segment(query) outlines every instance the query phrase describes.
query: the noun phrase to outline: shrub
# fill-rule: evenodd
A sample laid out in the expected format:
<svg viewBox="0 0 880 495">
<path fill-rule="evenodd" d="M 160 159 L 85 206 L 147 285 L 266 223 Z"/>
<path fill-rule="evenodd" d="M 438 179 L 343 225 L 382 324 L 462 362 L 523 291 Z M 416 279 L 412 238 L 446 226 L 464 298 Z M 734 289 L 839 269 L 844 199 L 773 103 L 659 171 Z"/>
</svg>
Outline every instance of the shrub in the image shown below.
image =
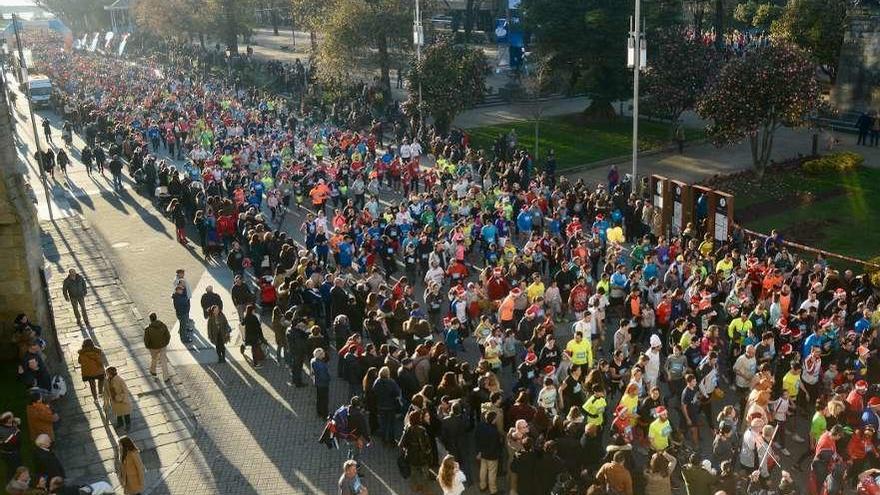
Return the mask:
<svg viewBox="0 0 880 495">
<path fill-rule="evenodd" d="M 840 152 L 826 155 L 819 158 L 807 161 L 803 165 L 803 169 L 807 172 L 813 174 L 818 174 L 831 172 L 844 173 L 853 172 L 860 168 L 864 161 L 864 157 L 858 153 L 850 152 Z"/>
</svg>

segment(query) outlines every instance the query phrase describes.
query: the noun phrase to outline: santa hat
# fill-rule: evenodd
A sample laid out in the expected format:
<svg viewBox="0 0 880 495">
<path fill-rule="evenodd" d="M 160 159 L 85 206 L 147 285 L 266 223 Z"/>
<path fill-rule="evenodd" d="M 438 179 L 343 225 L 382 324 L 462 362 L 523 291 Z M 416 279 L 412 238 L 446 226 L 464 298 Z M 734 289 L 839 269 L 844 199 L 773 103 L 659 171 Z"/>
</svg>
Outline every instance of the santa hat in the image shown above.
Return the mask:
<svg viewBox="0 0 880 495">
<path fill-rule="evenodd" d="M 874 397 L 871 398 L 868 402 L 868 407 L 876 407 L 880 406 L 880 397 Z"/>
<path fill-rule="evenodd" d="M 857 390 L 863 392 L 867 390 L 868 389 L 868 385 L 866 381 L 864 380 L 858 380 L 855 384 L 856 391 Z"/>
<path fill-rule="evenodd" d="M 553 365 L 548 365 L 544 367 L 543 371 L 545 375 L 550 376 L 551 376 L 555 375 L 556 369 Z"/>
<path fill-rule="evenodd" d="M 666 408 L 662 406 L 658 406 L 655 410 L 656 415 L 659 416 L 667 413 L 667 409 Z"/>
<path fill-rule="evenodd" d="M 533 305 L 526 310 L 525 314 L 528 316 L 535 316 L 538 314 L 538 310 L 537 306 Z"/>
<path fill-rule="evenodd" d="M 791 344 L 786 343 L 781 346 L 781 348 L 780 353 L 784 356 L 791 354 L 793 352 L 793 348 Z"/>
<path fill-rule="evenodd" d="M 518 288 L 514 288 L 511 290 L 511 294 L 515 297 L 517 297 L 522 294 L 522 290 L 521 289 L 517 287 Z"/>
<path fill-rule="evenodd" d="M 529 352 L 526 356 L 525 358 L 525 362 L 529 364 L 534 364 L 537 360 L 537 356 L 534 352 Z"/>
</svg>

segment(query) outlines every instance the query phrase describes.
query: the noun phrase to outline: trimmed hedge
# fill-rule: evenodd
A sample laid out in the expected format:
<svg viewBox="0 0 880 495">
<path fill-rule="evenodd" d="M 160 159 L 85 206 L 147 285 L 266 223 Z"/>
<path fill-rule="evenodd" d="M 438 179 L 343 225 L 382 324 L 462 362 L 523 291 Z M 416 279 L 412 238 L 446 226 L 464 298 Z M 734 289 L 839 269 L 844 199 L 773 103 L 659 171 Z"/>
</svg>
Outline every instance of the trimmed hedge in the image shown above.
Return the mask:
<svg viewBox="0 0 880 495">
<path fill-rule="evenodd" d="M 850 152 L 839 152 L 826 155 L 819 158 L 807 161 L 803 164 L 803 168 L 807 173 L 816 174 L 831 172 L 844 173 L 853 172 L 859 169 L 862 165 L 864 161 L 864 157 L 858 153 Z"/>
</svg>

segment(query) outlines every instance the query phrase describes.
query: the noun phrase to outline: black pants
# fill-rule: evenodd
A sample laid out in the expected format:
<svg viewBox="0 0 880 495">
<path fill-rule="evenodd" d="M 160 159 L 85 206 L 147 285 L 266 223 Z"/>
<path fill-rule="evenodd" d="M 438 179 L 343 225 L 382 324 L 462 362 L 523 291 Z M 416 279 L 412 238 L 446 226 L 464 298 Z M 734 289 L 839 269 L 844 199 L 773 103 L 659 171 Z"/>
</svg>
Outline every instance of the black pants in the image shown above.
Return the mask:
<svg viewBox="0 0 880 495">
<path fill-rule="evenodd" d="M 125 426 L 124 427 L 129 430 L 131 423 L 131 417 L 130 413 L 125 415 L 120 415 L 116 417 L 116 426 L 119 427 Z"/>
<path fill-rule="evenodd" d="M 293 384 L 298 385 L 302 385 L 303 383 L 302 377 L 303 357 L 301 352 L 296 351 L 291 353 L 290 369 L 291 373 L 291 380 Z"/>
<path fill-rule="evenodd" d="M 325 386 L 316 387 L 316 410 L 317 414 L 320 419 L 326 419 L 329 414 L 329 387 Z"/>
<path fill-rule="evenodd" d="M 218 358 L 218 362 L 223 363 L 225 362 L 226 358 L 226 351 L 225 344 L 221 343 L 215 347 L 215 350 Z"/>
</svg>

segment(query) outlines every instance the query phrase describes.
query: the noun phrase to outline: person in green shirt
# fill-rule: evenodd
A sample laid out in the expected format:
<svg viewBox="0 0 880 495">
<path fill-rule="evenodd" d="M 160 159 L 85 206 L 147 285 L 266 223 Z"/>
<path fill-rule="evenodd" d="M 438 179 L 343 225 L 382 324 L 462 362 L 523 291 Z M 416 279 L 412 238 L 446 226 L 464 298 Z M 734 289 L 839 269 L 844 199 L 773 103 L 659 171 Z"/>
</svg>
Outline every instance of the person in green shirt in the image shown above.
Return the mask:
<svg viewBox="0 0 880 495">
<path fill-rule="evenodd" d="M 655 409 L 656 419 L 650 424 L 648 434 L 650 444 L 652 449 L 658 452 L 663 452 L 669 447 L 669 440 L 672 432 L 672 428 L 668 418 L 668 413 L 665 407 L 660 406 Z"/>
<path fill-rule="evenodd" d="M 604 422 L 604 412 L 607 405 L 605 397 L 605 392 L 602 386 L 598 384 L 594 384 L 591 390 L 592 394 L 582 406 L 587 416 L 586 421 L 587 425 L 594 425 L 602 427 Z"/>
</svg>

